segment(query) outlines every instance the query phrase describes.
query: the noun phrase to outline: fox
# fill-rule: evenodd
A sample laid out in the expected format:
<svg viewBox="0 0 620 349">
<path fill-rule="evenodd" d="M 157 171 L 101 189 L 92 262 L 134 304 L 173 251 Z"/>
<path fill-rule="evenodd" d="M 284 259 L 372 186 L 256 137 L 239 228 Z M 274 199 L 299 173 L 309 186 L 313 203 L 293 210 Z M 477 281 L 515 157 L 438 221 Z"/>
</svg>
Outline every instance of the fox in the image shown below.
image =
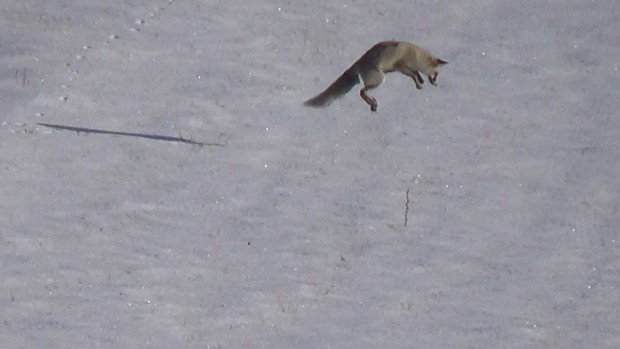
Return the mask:
<svg viewBox="0 0 620 349">
<path fill-rule="evenodd" d="M 412 78 L 417 89 L 422 89 L 424 82 L 422 74 L 426 75 L 432 85 L 437 86 L 437 79 L 440 68 L 449 63 L 433 55 L 430 51 L 411 42 L 390 40 L 377 43 L 368 50 L 337 79 L 321 93 L 305 101 L 303 105 L 311 107 L 327 107 L 335 100 L 347 94 L 361 80 L 364 86 L 360 89 L 360 96 L 370 107 L 371 112 L 376 112 L 378 108 L 378 101 L 368 93 L 377 87 L 385 81 L 385 74 L 397 71 Z"/>
</svg>

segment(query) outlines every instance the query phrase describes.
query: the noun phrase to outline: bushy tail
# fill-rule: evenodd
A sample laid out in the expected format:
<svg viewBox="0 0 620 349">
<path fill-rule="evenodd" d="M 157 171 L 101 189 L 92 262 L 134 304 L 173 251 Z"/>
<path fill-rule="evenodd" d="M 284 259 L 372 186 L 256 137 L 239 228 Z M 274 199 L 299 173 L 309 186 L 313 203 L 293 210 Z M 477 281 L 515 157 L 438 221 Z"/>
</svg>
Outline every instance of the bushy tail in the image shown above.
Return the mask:
<svg viewBox="0 0 620 349">
<path fill-rule="evenodd" d="M 348 93 L 360 81 L 355 64 L 347 70 L 323 92 L 316 96 L 304 102 L 304 105 L 312 107 L 325 107 L 331 104 L 336 99 Z"/>
</svg>

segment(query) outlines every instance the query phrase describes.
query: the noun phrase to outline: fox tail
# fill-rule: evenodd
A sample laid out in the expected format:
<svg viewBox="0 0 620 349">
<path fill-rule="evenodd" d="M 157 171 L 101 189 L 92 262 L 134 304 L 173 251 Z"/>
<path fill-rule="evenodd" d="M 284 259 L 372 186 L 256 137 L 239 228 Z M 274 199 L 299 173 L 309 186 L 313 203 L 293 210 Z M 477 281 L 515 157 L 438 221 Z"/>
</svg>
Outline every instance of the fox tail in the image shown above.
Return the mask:
<svg viewBox="0 0 620 349">
<path fill-rule="evenodd" d="M 360 82 L 360 79 L 355 64 L 347 70 L 325 90 L 316 96 L 304 102 L 304 105 L 312 107 L 325 107 L 331 104 L 336 99 L 341 97 L 350 91 L 354 86 Z"/>
</svg>

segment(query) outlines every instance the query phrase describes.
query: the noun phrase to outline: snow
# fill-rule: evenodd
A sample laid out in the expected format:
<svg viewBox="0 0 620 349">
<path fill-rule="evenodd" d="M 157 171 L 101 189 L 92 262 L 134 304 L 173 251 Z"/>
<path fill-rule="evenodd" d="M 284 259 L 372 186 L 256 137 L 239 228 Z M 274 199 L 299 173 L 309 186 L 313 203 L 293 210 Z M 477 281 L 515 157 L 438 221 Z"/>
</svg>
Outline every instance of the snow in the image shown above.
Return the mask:
<svg viewBox="0 0 620 349">
<path fill-rule="evenodd" d="M 0 340 L 5 348 L 172 348 L 620 348 L 620 194 L 620 62 L 620 7 L 612 0 L 522 1 L 465 0 L 457 4 L 426 1 L 147 1 L 112 0 L 98 3 L 5 0 L 0 7 L 3 35 L 0 41 L 0 239 Z M 409 78 L 392 73 L 375 93 L 380 110 L 372 114 L 355 90 L 326 109 L 305 108 L 301 102 L 324 89 L 372 44 L 385 39 L 412 40 L 450 62 L 439 75 L 438 86 L 416 90 Z M 50 127 L 43 124 L 82 128 L 86 133 Z M 172 141 L 166 137 L 202 142 L 204 146 Z"/>
</svg>

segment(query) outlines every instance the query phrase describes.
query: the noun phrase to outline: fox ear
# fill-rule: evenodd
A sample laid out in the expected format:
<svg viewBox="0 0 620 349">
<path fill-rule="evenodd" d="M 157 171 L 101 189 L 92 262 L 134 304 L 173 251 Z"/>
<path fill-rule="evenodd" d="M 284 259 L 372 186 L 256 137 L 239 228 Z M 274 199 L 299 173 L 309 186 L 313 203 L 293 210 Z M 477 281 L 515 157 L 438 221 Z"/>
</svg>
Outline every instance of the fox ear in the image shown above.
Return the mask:
<svg viewBox="0 0 620 349">
<path fill-rule="evenodd" d="M 448 64 L 448 62 L 443 60 L 439 58 L 437 58 L 437 65 L 441 66 L 442 65 Z"/>
</svg>

